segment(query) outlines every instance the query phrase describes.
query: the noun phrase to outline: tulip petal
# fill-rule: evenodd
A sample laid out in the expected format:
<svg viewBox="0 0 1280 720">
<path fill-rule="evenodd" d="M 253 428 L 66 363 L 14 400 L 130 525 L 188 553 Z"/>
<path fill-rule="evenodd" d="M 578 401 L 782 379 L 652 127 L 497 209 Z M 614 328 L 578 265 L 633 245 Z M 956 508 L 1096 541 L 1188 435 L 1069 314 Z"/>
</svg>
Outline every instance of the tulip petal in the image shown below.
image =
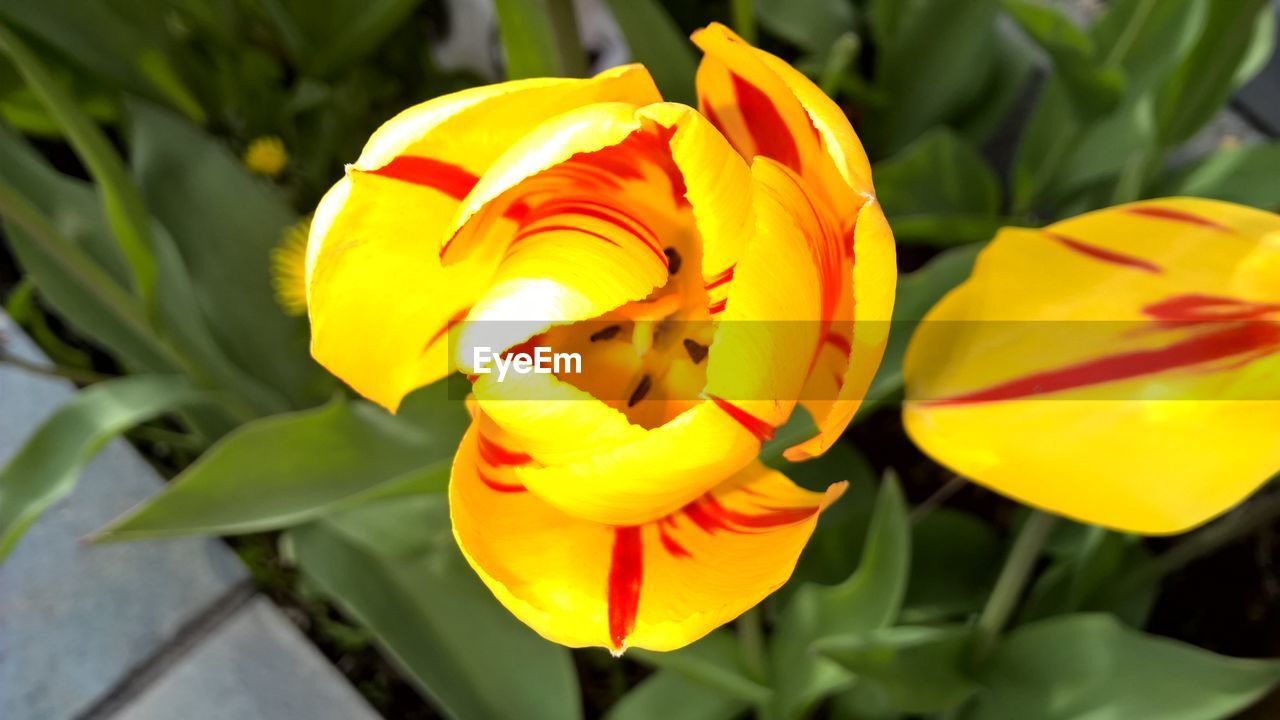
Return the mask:
<svg viewBox="0 0 1280 720">
<path fill-rule="evenodd" d="M 1177 533 L 1204 522 L 1235 505 L 1280 468 L 1280 444 L 1275 440 L 1280 421 L 1280 216 L 1206 199 L 1161 199 L 1097 211 L 1040 230 L 1004 229 L 980 256 L 972 277 L 933 308 L 911 342 L 904 368 L 909 392 L 903 415 L 909 434 L 926 452 L 959 473 L 1024 502 L 1089 523 L 1149 534 Z"/>
<path fill-rule="evenodd" d="M 697 74 L 699 107 L 748 160 L 762 154 L 798 172 L 818 192 L 830 194 L 833 207 L 849 207 L 854 201 L 845 187 L 860 195 L 873 195 L 870 168 L 866 153 L 843 112 L 811 81 L 779 58 L 751 46 L 722 24 L 714 23 L 694 33 L 692 39 L 705 53 Z"/>
<path fill-rule="evenodd" d="M 483 458 L 479 430 L 474 425 L 465 437 L 454 464 L 449 496 L 455 536 L 467 559 L 496 597 L 515 615 L 549 640 L 574 647 L 602 646 L 618 654 L 630 647 L 669 651 L 692 642 L 759 602 L 787 580 L 822 508 L 840 496 L 845 484 L 832 485 L 825 495 L 800 489 L 780 474 L 757 463 L 729 478 L 722 486 L 659 521 L 633 526 L 612 526 L 575 518 L 545 503 L 534 494 L 494 487 L 484 479 L 493 468 L 491 460 L 504 458 L 490 450 Z"/>
<path fill-rule="evenodd" d="M 659 98 L 646 70 L 627 65 L 586 80 L 533 79 L 477 88 L 435 99 L 400 113 L 374 134 L 358 160 L 324 198 L 313 222 L 307 254 L 308 304 L 312 322 L 312 352 L 317 360 L 363 395 L 393 410 L 405 394 L 450 372 L 444 333 L 476 300 L 496 265 L 496 258 L 475 258 L 471 263 L 444 269 L 435 251 L 461 201 L 501 151 L 542 120 L 583 105 L 602 101 L 653 102 Z"/>
<path fill-rule="evenodd" d="M 466 356 L 475 345 L 506 348 L 550 327 L 597 317 L 630 301 L 640 300 L 667 279 L 665 249 L 690 233 L 698 234 L 704 279 L 722 277 L 737 261 L 750 221 L 750 176 L 746 166 L 714 128 L 693 109 L 667 102 L 640 107 L 621 103 L 600 103 L 558 116 L 529 133 L 498 160 L 460 206 L 443 252 L 447 264 L 483 255 L 506 254 L 501 271 L 468 316 L 459 349 Z"/>
</svg>

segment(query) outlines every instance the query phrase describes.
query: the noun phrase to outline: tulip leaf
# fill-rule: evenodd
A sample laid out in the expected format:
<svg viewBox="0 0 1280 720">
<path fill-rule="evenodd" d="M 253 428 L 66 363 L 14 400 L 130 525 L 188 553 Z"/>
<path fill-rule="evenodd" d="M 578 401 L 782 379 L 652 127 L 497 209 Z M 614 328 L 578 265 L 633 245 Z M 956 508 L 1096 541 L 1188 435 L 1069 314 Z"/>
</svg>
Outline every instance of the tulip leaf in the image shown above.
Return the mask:
<svg viewBox="0 0 1280 720">
<path fill-rule="evenodd" d="M 0 560 L 9 553 L 28 527 L 51 505 L 72 490 L 79 472 L 109 440 L 136 425 L 186 405 L 211 402 L 214 398 L 209 393 L 197 390 L 180 377 L 137 375 L 102 382 L 77 393 L 44 422 L 0 471 Z"/>
<path fill-rule="evenodd" d="M 691 645 L 672 652 L 662 653 L 639 650 L 632 651 L 636 658 L 647 664 L 676 673 L 701 686 L 742 701 L 759 705 L 768 701 L 770 696 L 769 689 L 749 677 L 741 661 L 739 644 L 735 635 L 724 629 L 718 629 Z"/>
<path fill-rule="evenodd" d="M 660 670 L 639 683 L 610 708 L 604 715 L 604 720 L 653 720 L 658 717 L 664 720 L 733 720 L 743 715 L 750 707 L 748 703 L 712 690 L 671 670 Z"/>
<path fill-rule="evenodd" d="M 966 626 L 928 627 L 920 626 L 900 626 L 874 630 L 868 633 L 831 637 L 815 643 L 814 650 L 842 665 L 862 681 L 871 681 L 881 686 L 894 710 L 910 713 L 937 713 L 956 706 L 974 693 L 978 685 L 964 671 L 973 635 L 972 627 Z"/>
<path fill-rule="evenodd" d="M 898 615 L 905 595 L 910 563 L 911 540 L 904 499 L 896 479 L 889 477 L 882 484 L 858 569 L 843 582 L 832 586 L 808 584 L 798 589 L 784 608 L 775 631 L 769 659 L 774 692 L 770 715 L 782 719 L 802 717 L 823 697 L 850 686 L 854 679 L 852 675 L 831 660 L 813 655 L 812 644 L 824 638 L 840 635 L 861 635 L 890 625 Z"/>
<path fill-rule="evenodd" d="M 1233 0 L 1229 2 L 1211 2 L 1197 42 L 1190 52 L 1159 88 L 1156 113 L 1159 140 L 1163 147 L 1171 147 L 1190 138 L 1221 109 L 1234 89 L 1233 82 L 1247 58 L 1256 26 L 1265 24 L 1259 13 L 1271 13 L 1271 7 L 1267 0 Z"/>
<path fill-rule="evenodd" d="M 0 23 L 0 51 L 7 55 L 63 130 L 68 140 L 97 184 L 107 217 L 120 251 L 130 270 L 131 287 L 148 308 L 152 298 L 157 274 L 150 230 L 150 220 L 140 194 L 129 178 L 123 163 L 104 134 L 77 105 L 73 97 L 33 51 L 6 24 Z"/>
<path fill-rule="evenodd" d="M 805 489 L 821 492 L 834 482 L 846 481 L 850 484 L 839 501 L 826 508 L 799 560 L 791 580 L 778 591 L 779 600 L 786 598 L 805 583 L 834 584 L 846 578 L 856 569 L 871 520 L 877 492 L 878 480 L 871 464 L 851 442 L 837 442 L 821 456 L 801 462 L 781 464 L 776 468 Z"/>
<path fill-rule="evenodd" d="M 901 241 L 924 240 L 939 244 L 953 244 L 989 239 L 1001 225 L 996 215 L 999 208 L 999 184 L 994 172 L 974 147 L 949 129 L 939 128 L 923 135 L 902 151 L 887 160 L 877 163 L 873 169 L 877 193 L 896 238 Z"/>
<path fill-rule="evenodd" d="M 697 64 L 690 42 L 658 0 L 606 0 L 608 6 L 622 30 L 633 57 L 649 70 L 664 98 L 671 101 L 692 104 L 696 102 L 694 80 Z"/>
<path fill-rule="evenodd" d="M 0 0 L 0 18 L 57 48 L 72 62 L 117 88 L 165 102 L 197 122 L 204 122 L 205 112 L 175 68 L 174 58 L 170 57 L 165 46 L 167 37 L 147 30 L 144 20 L 154 20 L 159 11 L 152 3 L 133 3 L 145 17 L 130 17 L 127 3 L 86 3 L 79 0 L 45 0 L 35 3 L 24 0 Z"/>
<path fill-rule="evenodd" d="M 1038 44 L 1052 60 L 1058 77 L 1070 98 L 1073 108 L 1083 120 L 1105 114 L 1117 107 L 1125 92 L 1125 79 L 1122 69 L 1113 65 L 1104 67 L 1090 37 L 1059 9 L 1022 0 L 1003 0 L 1004 8 L 1024 32 Z"/>
<path fill-rule="evenodd" d="M 1242 659 L 1223 656 L 1170 639 L 1144 634 L 1105 614 L 1076 614 L 1055 617 L 1015 629 L 998 647 L 979 675 L 984 688 L 965 717 L 972 720 L 1005 720 L 1010 717 L 1043 720 L 1077 720 L 1084 717 L 1133 718 L 1160 718 L 1164 720 L 1214 720 L 1230 717 L 1259 698 L 1280 680 L 1280 661 Z"/>
<path fill-rule="evenodd" d="M 570 720 L 581 717 L 580 694 L 569 651 L 539 637 L 501 606 L 464 560 L 451 534 L 447 504 L 443 495 L 418 495 L 365 505 L 289 531 L 288 538 L 301 571 L 345 612 L 373 632 L 382 648 L 407 672 L 411 681 L 449 717 L 524 720 Z"/>
<path fill-rule="evenodd" d="M 930 128 L 950 119 L 971 105 L 977 93 L 984 88 L 994 67 L 998 0 L 918 0 L 914 2 L 880 2 L 872 11 L 891 12 L 893 29 L 878 47 L 874 83 L 888 100 L 879 111 L 867 114 L 865 135 L 868 145 L 882 155 L 894 153 Z"/>
<path fill-rule="evenodd" d="M 1107 611 L 1135 628 L 1145 625 L 1156 599 L 1158 588 L 1153 575 L 1146 575 L 1152 560 L 1137 537 L 1108 531 L 1099 527 L 1063 522 L 1055 530 L 1055 542 L 1066 547 L 1055 553 L 1055 560 L 1039 575 L 1027 594 L 1019 615 L 1019 623 L 1028 623 L 1051 616 L 1080 611 Z M 1122 579 L 1143 576 L 1153 578 L 1128 592 L 1122 597 L 1112 597 L 1110 592 Z M 1063 544 L 1061 537 L 1068 534 L 1076 536 L 1073 542 Z"/>
<path fill-rule="evenodd" d="M 904 381 L 902 365 L 911 336 L 925 315 L 945 294 L 965 280 L 969 275 L 982 244 L 970 244 L 941 253 L 920 269 L 899 277 L 890 335 L 882 361 L 859 410 L 858 417 L 863 417 L 894 398 L 902 389 Z"/>
<path fill-rule="evenodd" d="M 978 517 L 965 512 L 939 506 L 914 523 L 912 535 L 912 561 L 911 574 L 901 618 L 903 622 L 920 623 L 959 619 L 979 610 L 985 602 L 1004 557 L 1004 549 L 992 526 Z"/>
<path fill-rule="evenodd" d="M 755 0 L 761 24 L 773 33 L 807 52 L 825 57 L 833 44 L 840 36 L 855 31 L 855 9 L 853 4 L 842 0 Z"/>
<path fill-rule="evenodd" d="M 336 400 L 321 408 L 270 417 L 243 426 L 224 438 L 150 500 L 96 534 L 95 541 L 122 541 L 195 534 L 236 534 L 272 530 L 296 525 L 352 505 L 393 494 L 443 492 L 448 482 L 453 454 L 469 419 L 459 403 L 445 402 L 443 385 L 434 385 L 407 398 L 400 417 L 361 401 Z M 410 421 L 411 416 L 431 413 L 431 425 L 424 427 Z"/>
<path fill-rule="evenodd" d="M 234 364 L 288 400 L 279 410 L 312 404 L 325 398 L 319 368 L 308 358 L 305 321 L 286 316 L 275 300 L 271 282 L 271 253 L 297 218 L 278 189 L 253 176 L 226 147 L 178 115 L 141 101 L 128 104 L 129 136 L 134 178 L 153 213 L 168 231 L 191 283 L 184 293 L 193 298 L 217 344 Z"/>
<path fill-rule="evenodd" d="M 325 77 L 347 68 L 380 46 L 387 36 L 408 19 L 422 0 L 264 0 L 262 5 L 266 15 L 275 25 L 295 61 L 312 77 Z"/>
<path fill-rule="evenodd" d="M 1152 192 L 1153 196 L 1174 196 L 1185 195 L 1219 199 L 1274 211 L 1280 208 L 1280 183 L 1275 182 L 1275 168 L 1280 166 L 1280 141 L 1263 144 L 1241 145 L 1220 149 L 1168 178 Z"/>
<path fill-rule="evenodd" d="M 1045 83 L 1019 141 L 1012 172 L 1013 210 L 1019 214 L 1063 201 L 1090 184 L 1114 180 L 1133 158 L 1150 156 L 1157 146 L 1152 95 L 1153 88 L 1191 49 L 1205 9 L 1201 0 L 1114 0 L 1087 32 L 1103 69 L 1119 68 L 1126 78 L 1125 95 L 1119 106 L 1106 115 L 1085 121 L 1075 112 L 1064 80 L 1054 75 Z"/>
<path fill-rule="evenodd" d="M 505 51 L 507 79 L 516 79 L 549 76 L 581 77 L 585 71 L 585 61 L 571 0 L 495 0 L 500 33 Z"/>
</svg>

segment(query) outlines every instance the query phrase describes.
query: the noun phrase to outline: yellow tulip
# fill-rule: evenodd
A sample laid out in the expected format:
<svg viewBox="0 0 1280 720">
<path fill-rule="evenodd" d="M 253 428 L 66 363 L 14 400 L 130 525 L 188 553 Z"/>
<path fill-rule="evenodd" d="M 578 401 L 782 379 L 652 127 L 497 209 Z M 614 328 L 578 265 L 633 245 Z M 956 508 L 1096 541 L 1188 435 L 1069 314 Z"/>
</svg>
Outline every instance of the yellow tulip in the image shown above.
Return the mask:
<svg viewBox="0 0 1280 720">
<path fill-rule="evenodd" d="M 472 424 L 455 457 L 450 493 L 454 533 L 465 556 L 496 597 L 514 614 L 548 639 L 567 645 L 668 650 L 688 644 L 758 603 L 787 580 L 821 510 L 844 490 L 842 482 L 821 493 L 808 492 L 759 461 L 761 447 L 801 404 L 813 418 L 818 432 L 785 451 L 795 461 L 823 453 L 849 423 L 879 362 L 891 313 L 896 276 L 893 239 L 873 192 L 866 155 L 843 113 L 799 72 L 714 24 L 692 37 L 706 53 L 697 75 L 700 109 L 663 102 L 644 67 L 622 66 L 588 79 L 528 79 L 462 91 L 409 108 L 379 129 L 315 212 L 308 248 L 306 278 L 314 357 L 358 392 L 393 411 L 408 392 L 459 370 L 473 377 Z M 486 346 L 509 356 L 529 344 L 580 351 L 582 374 L 482 374 L 471 351 Z"/>
<path fill-rule="evenodd" d="M 971 277 L 932 309 L 912 339 L 903 368 L 908 388 L 903 420 L 912 439 L 927 453 L 960 474 L 1021 502 L 1087 523 L 1145 534 L 1179 533 L 1215 517 L 1246 497 L 1280 469 L 1280 215 L 1216 201 L 1177 198 L 1147 201 L 1086 214 L 1039 230 L 1004 229 L 981 254 Z"/>
</svg>

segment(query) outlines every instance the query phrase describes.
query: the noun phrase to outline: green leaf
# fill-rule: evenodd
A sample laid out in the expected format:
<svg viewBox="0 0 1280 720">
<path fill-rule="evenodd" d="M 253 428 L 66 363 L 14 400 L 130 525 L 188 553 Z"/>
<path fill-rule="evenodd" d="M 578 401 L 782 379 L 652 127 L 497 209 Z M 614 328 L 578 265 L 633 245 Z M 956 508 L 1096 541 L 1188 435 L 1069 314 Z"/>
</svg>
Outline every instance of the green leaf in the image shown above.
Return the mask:
<svg viewBox="0 0 1280 720">
<path fill-rule="evenodd" d="M 338 400 L 318 409 L 270 417 L 242 426 L 213 447 L 148 502 L 107 526 L 94 537 L 96 541 L 134 540 L 195 534 L 236 534 L 284 528 L 387 494 L 413 492 L 443 492 L 448 482 L 453 454 L 469 419 L 459 403 L 446 404 L 439 385 L 409 397 L 405 405 L 429 405 L 437 410 L 432 426 L 424 429 L 365 402 Z"/>
<path fill-rule="evenodd" d="M 749 677 L 742 663 L 738 639 L 734 634 L 724 629 L 719 629 L 691 645 L 675 651 L 662 653 L 639 650 L 633 650 L 634 657 L 644 663 L 676 673 L 701 686 L 742 701 L 758 705 L 767 702 L 770 697 L 769 689 Z"/>
<path fill-rule="evenodd" d="M 978 91 L 984 87 L 994 65 L 996 41 L 995 32 L 998 4 L 995 0 L 917 0 L 892 4 L 905 6 L 895 12 L 891 36 L 879 45 L 874 82 L 887 98 L 883 109 L 868 114 L 865 124 L 869 147 L 879 156 L 894 153 L 930 128 L 951 118 L 969 105 Z"/>
<path fill-rule="evenodd" d="M 977 685 L 964 671 L 973 632 L 969 626 L 927 627 L 898 626 L 861 634 L 829 638 L 815 643 L 815 650 L 839 663 L 862 680 L 869 680 L 881 686 L 886 692 L 889 704 L 898 710 L 911 713 L 932 713 L 944 711 L 961 703 L 975 692 Z"/>
<path fill-rule="evenodd" d="M 771 717 L 782 719 L 802 717 L 822 698 L 851 684 L 853 676 L 831 661 L 815 656 L 811 650 L 813 643 L 828 636 L 864 634 L 890 625 L 898 615 L 905 595 L 910 563 L 910 530 L 903 496 L 896 480 L 891 477 L 883 481 L 859 568 L 844 581 L 834 586 L 806 585 L 797 590 L 784 609 L 776 628 L 770 652 L 770 666 L 775 698 L 769 709 Z"/>
<path fill-rule="evenodd" d="M 1027 594 L 1019 615 L 1019 623 L 1026 623 L 1052 616 L 1081 611 L 1108 611 L 1136 628 L 1145 625 L 1156 598 L 1158 588 L 1154 579 L 1133 589 L 1122 598 L 1111 599 L 1109 591 L 1125 578 L 1146 576 L 1151 560 L 1138 537 L 1108 531 L 1100 527 L 1064 522 L 1057 527 L 1050 541 L 1054 561 L 1038 577 Z"/>
<path fill-rule="evenodd" d="M 380 46 L 387 37 L 409 19 L 422 0 L 264 0 L 263 7 L 287 46 L 290 54 L 310 77 L 325 77 L 348 68 Z"/>
<path fill-rule="evenodd" d="M 212 401 L 212 395 L 195 389 L 182 378 L 140 375 L 101 382 L 77 393 L 45 421 L 0 471 L 0 560 L 8 554 L 28 527 L 53 503 L 70 492 L 80 471 L 110 439 L 136 425 L 185 405 Z"/>
<path fill-rule="evenodd" d="M 67 138 L 97 184 L 107 216 L 122 254 L 130 269 L 133 289 L 148 307 L 152 298 L 156 276 L 156 262 L 152 252 L 149 219 L 140 195 L 129 179 L 123 163 L 101 130 L 80 109 L 65 88 L 44 65 L 34 52 L 7 27 L 0 22 L 0 51 L 7 55 L 62 128 Z"/>
<path fill-rule="evenodd" d="M 1022 0 L 1002 0 L 1005 9 L 1025 33 L 1035 41 L 1053 61 L 1058 77 L 1069 95 L 1075 110 L 1085 119 L 1105 114 L 1117 106 L 1124 94 L 1125 78 L 1120 68 L 1114 66 L 1102 67 L 1091 38 L 1059 9 Z"/>
<path fill-rule="evenodd" d="M 35 3 L 24 0 L 0 0 L 0 18 L 60 50 L 66 58 L 105 81 L 108 85 L 166 103 L 197 122 L 204 122 L 206 114 L 174 67 L 174 63 L 165 47 L 166 37 L 155 32 L 149 32 L 141 20 L 155 20 L 167 10 L 152 3 L 143 3 L 136 16 L 127 15 L 124 3 L 92 2 L 86 3 L 79 0 L 45 0 Z"/>
<path fill-rule="evenodd" d="M 129 139 L 134 177 L 151 210 L 169 232 L 190 281 L 186 291 L 207 323 L 214 341 L 231 362 L 285 398 L 291 407 L 307 406 L 324 398 L 319 368 L 309 358 L 305 320 L 286 316 L 276 301 L 271 283 L 270 256 L 296 217 L 279 190 L 251 174 L 223 144 L 179 116 L 146 103 L 129 103 Z"/>
<path fill-rule="evenodd" d="M 697 62 L 690 42 L 658 0 L 606 0 L 625 37 L 635 61 L 644 64 L 652 75 L 659 89 L 667 100 L 689 104 L 697 103 L 694 84 Z"/>
<path fill-rule="evenodd" d="M 971 244 L 942 252 L 919 270 L 899 277 L 890 335 L 882 361 L 859 410 L 858 417 L 864 417 L 891 400 L 902 390 L 904 382 L 902 365 L 911 336 L 926 313 L 948 292 L 967 278 L 983 245 Z"/>
<path fill-rule="evenodd" d="M 585 71 L 585 63 L 571 0 L 495 0 L 499 26 L 506 57 L 507 79 L 514 79 L 549 76 L 564 76 L 581 77 Z"/>
<path fill-rule="evenodd" d="M 1262 23 L 1259 13 L 1272 13 L 1270 3 L 1265 0 L 1231 0 L 1231 2 L 1208 2 L 1208 14 L 1196 44 L 1174 71 L 1160 86 L 1157 99 L 1158 136 L 1162 147 L 1171 147 L 1190 138 L 1221 109 L 1234 89 L 1233 83 L 1246 59 L 1256 27 Z"/>
<path fill-rule="evenodd" d="M 1151 197 L 1186 195 L 1220 199 L 1274 211 L 1280 210 L 1280 183 L 1275 182 L 1275 168 L 1280 167 L 1280 141 L 1263 144 L 1243 145 L 1219 150 L 1171 176 L 1152 190 Z"/>
<path fill-rule="evenodd" d="M 840 500 L 825 509 L 817 526 L 798 562 L 791 579 L 778 593 L 779 600 L 786 598 L 806 582 L 830 585 L 844 580 L 856 569 L 871 520 L 876 499 L 878 482 L 875 472 L 868 460 L 850 442 L 838 442 L 821 456 L 803 462 L 782 464 L 777 468 L 800 486 L 820 492 L 833 482 L 848 481 L 849 486 Z"/>
<path fill-rule="evenodd" d="M 755 0 L 761 24 L 773 33 L 805 51 L 825 57 L 833 44 L 841 35 L 855 31 L 855 14 L 853 4 L 844 0 Z"/>
<path fill-rule="evenodd" d="M 1202 0 L 1117 0 L 1108 4 L 1106 13 L 1087 31 L 1103 68 L 1120 68 L 1127 80 L 1125 97 L 1120 106 L 1107 115 L 1084 122 L 1074 111 L 1069 94 L 1062 79 L 1052 76 L 1041 91 L 1016 151 L 1013 172 L 1013 211 L 1018 214 L 1066 202 L 1071 196 L 1092 184 L 1112 180 L 1136 158 L 1150 157 L 1157 145 L 1152 89 L 1190 50 L 1205 9 Z"/>
<path fill-rule="evenodd" d="M 994 172 L 974 147 L 947 128 L 938 128 L 923 135 L 898 154 L 873 166 L 877 194 L 897 239 L 908 241 L 921 238 L 949 240 L 958 237 L 971 241 L 989 239 L 999 227 L 999 219 L 995 217 L 999 207 L 999 184 Z"/>
<path fill-rule="evenodd" d="M 748 703 L 719 693 L 692 681 L 673 671 L 662 670 L 653 674 L 634 687 L 607 711 L 604 716 L 605 720 L 653 720 L 658 717 L 664 720 L 732 720 L 743 715 L 749 707 Z"/>
<path fill-rule="evenodd" d="M 913 552 L 911 574 L 902 614 L 903 622 L 919 623 L 958 619 L 980 610 L 987 597 L 1004 557 L 1001 542 L 992 526 L 970 513 L 939 506 L 913 525 L 912 542 Z"/>
<path fill-rule="evenodd" d="M 568 720 L 581 717 L 580 693 L 568 650 L 540 638 L 499 605 L 460 554 L 450 531 L 447 504 L 443 495 L 421 495 L 370 504 L 288 532 L 301 571 L 346 612 L 374 633 L 383 649 L 407 672 L 410 679 L 448 716 L 461 719 Z"/>
<path fill-rule="evenodd" d="M 1215 720 L 1229 717 L 1264 695 L 1280 678 L 1280 661 L 1240 659 L 1222 656 L 1174 640 L 1143 634 L 1103 614 L 1081 614 L 1056 617 L 1016 629 L 997 649 L 980 676 L 984 686 L 966 720 L 1006 720 L 1010 718 L 1034 718 L 1038 720 L 1078 720 L 1082 718 L 1159 718 L 1163 720 Z"/>
</svg>

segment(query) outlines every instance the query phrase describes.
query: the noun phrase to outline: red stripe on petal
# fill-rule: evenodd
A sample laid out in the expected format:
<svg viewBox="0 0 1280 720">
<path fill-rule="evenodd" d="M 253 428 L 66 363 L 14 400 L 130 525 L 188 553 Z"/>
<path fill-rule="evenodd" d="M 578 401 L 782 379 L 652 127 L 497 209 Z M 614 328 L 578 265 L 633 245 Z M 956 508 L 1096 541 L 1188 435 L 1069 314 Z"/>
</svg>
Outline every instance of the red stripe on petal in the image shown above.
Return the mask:
<svg viewBox="0 0 1280 720">
<path fill-rule="evenodd" d="M 665 527 L 659 525 L 659 536 L 664 549 L 673 557 L 681 558 L 684 557 L 691 557 L 691 553 L 686 549 L 677 541 L 671 537 Z"/>
<path fill-rule="evenodd" d="M 735 271 L 736 265 L 732 265 L 717 275 L 704 286 L 706 290 L 711 290 L 732 281 Z"/>
<path fill-rule="evenodd" d="M 514 493 L 525 492 L 526 488 L 522 485 L 518 484 L 506 483 L 493 479 L 482 472 L 477 471 L 477 475 L 483 484 L 494 491 L 502 493 Z"/>
<path fill-rule="evenodd" d="M 1174 297 L 1142 308 L 1144 313 L 1165 323 L 1190 323 L 1214 321 L 1253 320 L 1261 318 L 1269 314 L 1280 312 L 1280 303 L 1258 303 L 1227 297 L 1191 294 Z"/>
<path fill-rule="evenodd" d="M 1280 349 L 1280 326 L 1272 323 L 1250 323 L 1198 335 L 1159 349 L 1121 353 L 1053 370 L 1036 373 L 988 388 L 948 398 L 921 401 L 926 405 L 945 406 L 992 402 L 1037 397 L 1056 392 L 1150 375 L 1165 371 L 1191 367 L 1214 361 L 1249 355 L 1257 357 Z"/>
<path fill-rule="evenodd" d="M 608 614 L 610 641 L 615 654 L 620 654 L 625 648 L 626 639 L 634 629 L 638 610 L 643 572 L 643 551 L 640 526 L 614 527 L 614 539 L 608 583 Z"/>
<path fill-rule="evenodd" d="M 709 314 L 714 315 L 724 311 L 727 306 L 727 298 L 718 301 L 710 305 L 708 309 Z"/>
<path fill-rule="evenodd" d="M 478 181 L 478 176 L 457 165 L 431 158 L 414 156 L 398 156 L 382 167 L 372 171 L 363 171 L 369 174 L 385 177 L 435 189 L 457 200 L 464 198 L 474 187 Z"/>
<path fill-rule="evenodd" d="M 1131 214 L 1185 223 L 1226 232 L 1234 232 L 1231 228 L 1216 221 L 1187 212 L 1159 206 L 1143 206 L 1125 209 Z"/>
<path fill-rule="evenodd" d="M 728 401 L 716 396 L 710 396 L 710 399 L 733 419 L 741 425 L 761 442 L 767 441 L 773 438 L 776 431 L 775 427 L 749 413 Z"/>
<path fill-rule="evenodd" d="M 1097 260 L 1157 274 L 1164 272 L 1161 267 L 1145 259 L 1128 255 L 1093 245 L 1065 236 L 1053 233 L 1045 233 L 1050 237 L 1067 247 L 1077 252 Z"/>
<path fill-rule="evenodd" d="M 435 344 L 445 337 L 450 330 L 459 322 L 465 318 L 470 311 L 470 307 L 462 309 L 447 319 L 446 323 L 431 336 L 425 344 L 422 351 L 424 353 L 428 352 Z"/>
<path fill-rule="evenodd" d="M 735 73 L 729 73 L 740 110 L 758 153 L 768 157 L 799 172 L 801 168 L 799 152 L 794 138 L 774 102 L 764 91 Z"/>
<path fill-rule="evenodd" d="M 712 513 L 722 518 L 728 522 L 746 529 L 767 529 L 794 524 L 810 518 L 818 511 L 818 507 L 814 506 L 785 508 L 772 508 L 761 514 L 747 513 L 728 509 L 712 496 L 708 495 L 704 499 Z"/>
<path fill-rule="evenodd" d="M 525 453 L 511 450 L 491 440 L 484 435 L 480 433 L 478 447 L 481 458 L 490 465 L 496 467 L 525 465 L 532 462 L 532 457 Z"/>
<path fill-rule="evenodd" d="M 828 332 L 824 338 L 824 342 L 833 346 L 847 358 L 851 353 L 852 349 L 850 340 L 842 335 L 836 333 Z"/>
</svg>

